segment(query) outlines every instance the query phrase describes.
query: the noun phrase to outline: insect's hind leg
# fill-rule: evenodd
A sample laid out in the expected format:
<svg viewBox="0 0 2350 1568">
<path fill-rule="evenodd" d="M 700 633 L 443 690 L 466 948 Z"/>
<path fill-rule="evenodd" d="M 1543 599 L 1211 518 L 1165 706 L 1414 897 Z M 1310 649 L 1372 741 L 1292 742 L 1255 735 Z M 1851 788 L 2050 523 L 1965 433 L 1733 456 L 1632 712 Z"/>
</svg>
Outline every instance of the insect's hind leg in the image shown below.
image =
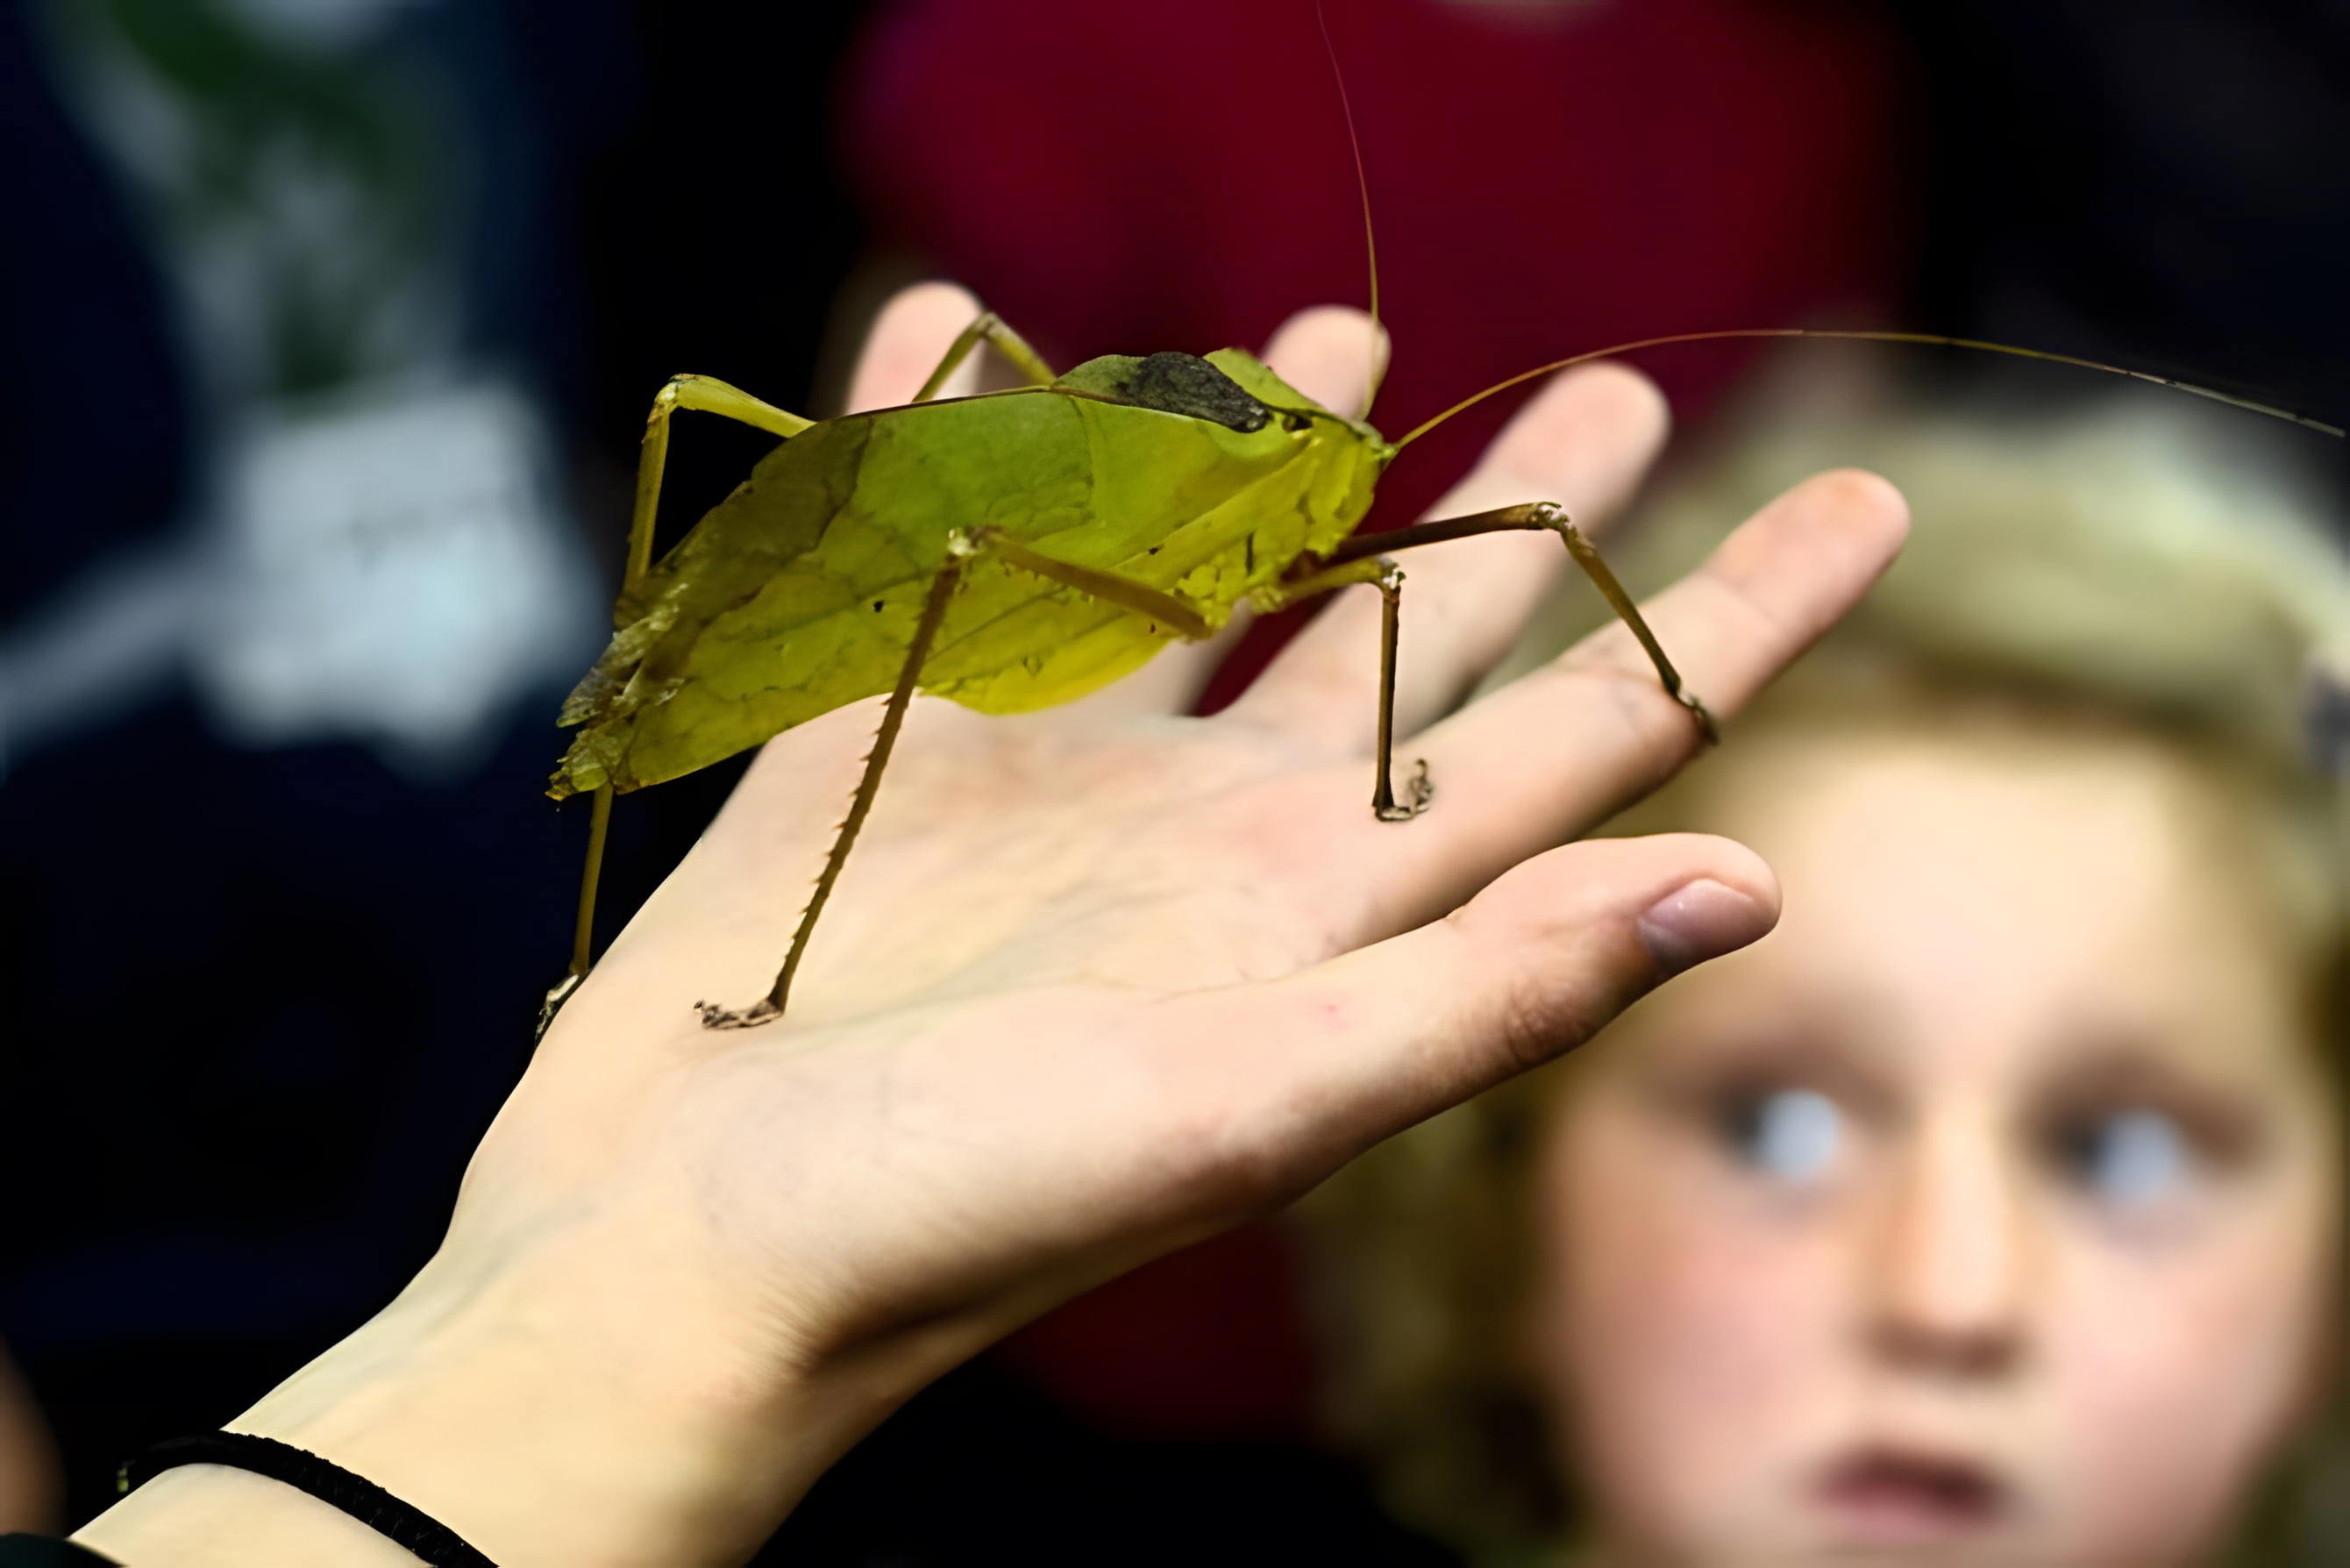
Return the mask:
<svg viewBox="0 0 2350 1568">
<path fill-rule="evenodd" d="M 787 439 L 812 427 L 814 421 L 775 407 L 725 382 L 704 376 L 683 374 L 673 377 L 656 393 L 642 441 L 623 585 L 616 608 L 616 626 L 634 618 L 631 602 L 650 563 L 654 522 L 666 464 L 670 420 L 679 409 L 712 412 Z"/>
<path fill-rule="evenodd" d="M 650 566 L 660 492 L 665 472 L 671 415 L 681 409 L 712 412 L 787 439 L 811 427 L 814 421 L 791 413 L 714 378 L 686 374 L 672 377 L 655 396 L 643 437 L 621 588 L 615 604 L 615 628 L 628 625 L 642 611 L 637 597 Z M 591 969 L 595 906 L 614 789 L 608 784 L 595 791 L 588 846 L 575 921 L 573 951 L 568 972 L 545 997 L 536 1027 L 542 1037 L 555 1015 Z"/>
<path fill-rule="evenodd" d="M 1034 386 L 1048 386 L 1057 379 L 1055 371 L 1018 333 L 1006 324 L 993 310 L 984 311 L 955 338 L 935 369 L 911 400 L 917 402 L 931 400 L 983 340 L 990 344 Z"/>
<path fill-rule="evenodd" d="M 1687 687 L 1634 602 L 1595 547 L 1556 503 L 1536 501 L 1345 540 L 1325 559 L 1324 571 L 1373 556 L 1503 531 L 1544 530 L 1557 534 L 1569 555 L 1643 649 L 1666 691 L 1693 715 L 1707 743 L 1720 742 L 1718 724 L 1701 700 Z"/>
<path fill-rule="evenodd" d="M 1392 745 L 1400 592 L 1405 575 L 1392 560 L 1382 556 L 1360 558 L 1319 570 L 1295 581 L 1256 591 L 1250 597 L 1256 609 L 1269 613 L 1321 592 L 1362 583 L 1376 587 L 1382 596 L 1381 649 L 1374 785 L 1372 809 L 1378 821 L 1406 821 L 1425 811 L 1434 794 L 1426 760 L 1418 758 L 1404 803 L 1397 803 L 1392 784 Z"/>
</svg>

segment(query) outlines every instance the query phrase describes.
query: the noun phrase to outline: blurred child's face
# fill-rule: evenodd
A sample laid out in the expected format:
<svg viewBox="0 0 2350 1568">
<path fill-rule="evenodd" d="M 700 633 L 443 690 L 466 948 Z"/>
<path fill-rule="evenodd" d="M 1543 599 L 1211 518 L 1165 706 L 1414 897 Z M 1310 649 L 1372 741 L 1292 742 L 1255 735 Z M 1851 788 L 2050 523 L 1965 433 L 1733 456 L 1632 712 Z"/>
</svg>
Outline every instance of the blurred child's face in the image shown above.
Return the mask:
<svg viewBox="0 0 2350 1568">
<path fill-rule="evenodd" d="M 2336 1136 L 2287 947 L 2211 820 L 2212 789 L 2158 747 L 2118 741 L 1762 737 L 1714 784 L 1715 827 L 1761 849 L 1784 881 L 1784 919 L 1763 943 L 1676 981 L 1602 1037 L 1555 1111 L 1541 1168 L 1543 1262 L 1531 1330 L 1546 1397 L 1609 1558 L 1641 1566 L 1862 1561 L 2157 1568 L 2208 1552 L 2311 1394 L 2333 1302 Z"/>
</svg>

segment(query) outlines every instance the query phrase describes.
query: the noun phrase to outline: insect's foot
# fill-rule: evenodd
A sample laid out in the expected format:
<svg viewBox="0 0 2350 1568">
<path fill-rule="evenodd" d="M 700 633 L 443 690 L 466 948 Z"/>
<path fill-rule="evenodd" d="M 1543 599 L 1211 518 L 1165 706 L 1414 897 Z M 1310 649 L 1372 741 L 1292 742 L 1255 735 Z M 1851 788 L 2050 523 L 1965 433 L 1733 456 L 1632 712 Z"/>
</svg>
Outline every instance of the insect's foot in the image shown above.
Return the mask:
<svg viewBox="0 0 2350 1568">
<path fill-rule="evenodd" d="M 1426 759 L 1418 759 L 1402 803 L 1374 804 L 1375 816 L 1384 822 L 1408 821 L 1424 812 L 1435 794 Z"/>
<path fill-rule="evenodd" d="M 1693 693 L 1684 690 L 1675 693 L 1677 700 L 1696 717 L 1704 743 L 1709 744 L 1720 744 L 1721 733 L 1717 722 L 1704 703 Z"/>
<path fill-rule="evenodd" d="M 584 977 L 577 972 L 568 972 L 559 983 L 546 992 L 538 1013 L 534 1033 L 534 1044 L 544 1037 L 557 1012 L 577 988 Z"/>
<path fill-rule="evenodd" d="M 752 1028 L 782 1017 L 782 1010 L 769 999 L 763 1000 L 746 1010 L 733 1010 L 704 1002 L 696 1002 L 695 1006 L 703 1027 L 713 1030 Z"/>
</svg>

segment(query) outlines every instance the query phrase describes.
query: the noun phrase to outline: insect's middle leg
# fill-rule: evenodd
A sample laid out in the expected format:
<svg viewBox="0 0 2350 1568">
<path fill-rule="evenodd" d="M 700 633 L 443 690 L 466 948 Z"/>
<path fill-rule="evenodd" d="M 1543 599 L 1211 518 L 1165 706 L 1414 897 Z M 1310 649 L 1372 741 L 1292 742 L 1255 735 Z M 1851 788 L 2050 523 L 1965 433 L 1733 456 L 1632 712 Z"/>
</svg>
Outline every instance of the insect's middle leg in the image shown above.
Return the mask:
<svg viewBox="0 0 2350 1568">
<path fill-rule="evenodd" d="M 1048 557 L 990 526 L 950 535 L 945 559 L 935 576 L 847 813 L 837 832 L 816 884 L 767 995 L 750 1008 L 738 1010 L 698 1002 L 703 1025 L 712 1029 L 753 1027 L 782 1017 L 788 1003 L 790 989 L 817 921 L 843 870 L 852 846 L 877 798 L 879 784 L 929 655 L 970 561 L 992 555 L 1021 568 L 1140 615 L 1188 639 L 1202 639 L 1213 633 L 1205 618 L 1182 599 L 1118 575 Z"/>
<path fill-rule="evenodd" d="M 1426 809 L 1434 793 L 1426 760 L 1418 759 L 1404 803 L 1397 803 L 1392 784 L 1392 749 L 1400 589 L 1405 575 L 1392 560 L 1382 556 L 1361 558 L 1321 569 L 1297 580 L 1253 591 L 1250 599 L 1257 610 L 1269 613 L 1323 592 L 1364 583 L 1377 587 L 1382 596 L 1381 649 L 1373 803 L 1374 815 L 1379 821 L 1408 821 Z"/>
<path fill-rule="evenodd" d="M 982 527 L 969 535 L 974 547 L 1022 569 L 1140 615 L 1185 640 L 1197 641 L 1213 635 L 1215 629 L 1199 611 L 1182 598 L 1118 575 L 1047 556 L 993 527 Z"/>
<path fill-rule="evenodd" d="M 1666 691 L 1693 715 L 1707 743 L 1719 742 L 1719 726 L 1700 697 L 1689 691 L 1636 605 L 1591 542 L 1575 527 L 1564 508 L 1553 502 L 1535 501 L 1344 540 L 1324 561 L 1324 571 L 1408 548 L 1504 531 L 1545 530 L 1558 535 L 1569 555 L 1643 649 Z"/>
<path fill-rule="evenodd" d="M 817 921 L 844 867 L 850 850 L 878 795 L 879 783 L 918 684 L 920 673 L 972 552 L 967 538 L 959 532 L 950 537 L 946 556 L 932 580 L 920 620 L 892 690 L 847 813 L 837 830 L 816 887 L 795 929 L 779 971 L 767 994 L 748 1009 L 729 1009 L 707 1002 L 695 1003 L 705 1028 L 749 1028 L 783 1017 L 793 981 Z"/>
</svg>

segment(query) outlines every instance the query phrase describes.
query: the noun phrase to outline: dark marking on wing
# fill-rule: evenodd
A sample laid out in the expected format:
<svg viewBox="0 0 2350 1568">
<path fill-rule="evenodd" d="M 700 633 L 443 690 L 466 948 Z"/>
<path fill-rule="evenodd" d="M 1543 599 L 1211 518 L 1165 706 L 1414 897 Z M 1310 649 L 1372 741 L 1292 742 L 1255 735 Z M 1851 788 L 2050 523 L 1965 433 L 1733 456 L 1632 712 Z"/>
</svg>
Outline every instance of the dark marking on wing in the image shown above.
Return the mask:
<svg viewBox="0 0 2350 1568">
<path fill-rule="evenodd" d="M 1162 351 L 1141 358 L 1122 389 L 1138 405 L 1217 423 L 1243 433 L 1260 431 L 1272 420 L 1271 412 L 1216 367 L 1202 358 L 1175 351 Z"/>
</svg>

